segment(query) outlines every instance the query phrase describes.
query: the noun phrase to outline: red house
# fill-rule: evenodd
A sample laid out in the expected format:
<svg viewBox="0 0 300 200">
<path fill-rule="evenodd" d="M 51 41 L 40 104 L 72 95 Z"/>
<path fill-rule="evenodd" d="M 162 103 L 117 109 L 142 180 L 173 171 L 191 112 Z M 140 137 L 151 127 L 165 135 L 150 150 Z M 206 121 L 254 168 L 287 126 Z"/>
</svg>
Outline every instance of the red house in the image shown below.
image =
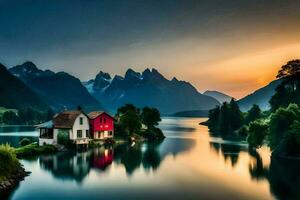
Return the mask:
<svg viewBox="0 0 300 200">
<path fill-rule="evenodd" d="M 113 138 L 114 136 L 114 118 L 105 112 L 101 111 L 94 111 L 88 114 L 89 118 L 90 130 L 91 137 L 94 139 L 102 139 Z"/>
</svg>

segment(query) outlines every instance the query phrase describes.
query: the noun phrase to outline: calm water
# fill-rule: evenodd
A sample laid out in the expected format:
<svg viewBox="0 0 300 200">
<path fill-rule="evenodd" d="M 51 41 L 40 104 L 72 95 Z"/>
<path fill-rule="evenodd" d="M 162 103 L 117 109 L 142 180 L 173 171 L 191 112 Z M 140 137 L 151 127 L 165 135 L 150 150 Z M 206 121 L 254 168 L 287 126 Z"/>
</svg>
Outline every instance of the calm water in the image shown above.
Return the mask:
<svg viewBox="0 0 300 200">
<path fill-rule="evenodd" d="M 265 147 L 256 152 L 248 152 L 247 147 L 244 143 L 224 140 L 220 138 L 210 136 L 206 127 L 197 124 L 205 119 L 164 118 L 160 126 L 167 137 L 163 142 L 159 143 L 127 145 L 120 145 L 113 149 L 109 148 L 100 148 L 81 153 L 75 152 L 59 153 L 55 155 L 45 156 L 30 160 L 21 160 L 27 170 L 32 172 L 31 176 L 27 177 L 9 197 L 15 200 L 24 199 L 28 200 L 43 199 L 150 199 L 243 199 L 247 200 L 254 199 L 299 199 L 300 179 L 299 169 L 300 165 L 296 163 L 286 163 L 270 160 L 270 151 Z"/>
</svg>

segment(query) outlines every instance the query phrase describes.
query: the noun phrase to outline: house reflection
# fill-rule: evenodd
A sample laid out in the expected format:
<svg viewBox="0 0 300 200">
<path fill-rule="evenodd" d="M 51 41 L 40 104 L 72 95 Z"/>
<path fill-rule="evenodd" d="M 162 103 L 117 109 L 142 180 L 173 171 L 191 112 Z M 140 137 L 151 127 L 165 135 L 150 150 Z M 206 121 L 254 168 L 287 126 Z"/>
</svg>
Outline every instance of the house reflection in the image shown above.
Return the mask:
<svg viewBox="0 0 300 200">
<path fill-rule="evenodd" d="M 181 152 L 190 150 L 196 143 L 192 140 L 183 140 L 171 139 L 171 141 L 149 142 L 144 143 L 128 144 L 126 143 L 117 145 L 113 147 L 102 147 L 91 149 L 85 152 L 78 152 L 74 151 L 62 152 L 53 155 L 41 156 L 39 160 L 41 168 L 50 172 L 56 178 L 64 180 L 74 180 L 80 183 L 89 173 L 91 169 L 97 169 L 103 172 L 106 171 L 113 162 L 118 165 L 122 165 L 125 167 L 127 175 L 132 175 L 136 169 L 143 167 L 146 171 L 151 170 L 156 171 L 166 156 L 171 155 L 175 156 Z"/>
<path fill-rule="evenodd" d="M 42 156 L 39 158 L 40 166 L 44 169 L 52 173 L 52 175 L 56 178 L 64 180 L 74 180 L 77 182 L 82 182 L 82 181 L 89 172 L 91 167 L 89 162 L 90 158 L 90 152 L 78 152 L 70 151 L 68 152 L 61 152 L 54 155 Z"/>
<path fill-rule="evenodd" d="M 107 167 L 111 165 L 114 159 L 114 151 L 112 147 L 107 147 L 109 148 L 100 147 L 102 148 L 96 148 L 92 150 L 92 156 L 91 154 L 92 164 L 91 162 L 92 167 L 98 169 L 102 171 L 104 171 L 108 168 Z"/>
</svg>

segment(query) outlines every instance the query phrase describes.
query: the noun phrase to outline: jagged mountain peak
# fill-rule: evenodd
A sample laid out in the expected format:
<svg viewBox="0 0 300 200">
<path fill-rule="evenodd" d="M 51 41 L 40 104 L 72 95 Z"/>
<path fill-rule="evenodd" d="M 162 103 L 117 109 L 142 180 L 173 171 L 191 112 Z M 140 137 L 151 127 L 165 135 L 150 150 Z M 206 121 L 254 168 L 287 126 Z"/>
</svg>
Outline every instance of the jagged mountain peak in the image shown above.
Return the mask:
<svg viewBox="0 0 300 200">
<path fill-rule="evenodd" d="M 125 79 L 127 79 L 136 78 L 141 79 L 142 76 L 141 73 L 137 72 L 130 68 L 126 71 L 125 75 Z"/>
<path fill-rule="evenodd" d="M 49 70 L 44 70 L 44 71 L 38 68 L 34 63 L 30 61 L 27 61 L 22 64 L 9 68 L 9 70 L 14 76 L 18 77 L 25 82 L 39 76 L 47 76 L 56 74 L 53 71 Z"/>
<path fill-rule="evenodd" d="M 101 71 L 97 74 L 96 79 L 103 78 L 107 80 L 110 80 L 111 78 L 110 74 L 102 71 Z"/>
</svg>

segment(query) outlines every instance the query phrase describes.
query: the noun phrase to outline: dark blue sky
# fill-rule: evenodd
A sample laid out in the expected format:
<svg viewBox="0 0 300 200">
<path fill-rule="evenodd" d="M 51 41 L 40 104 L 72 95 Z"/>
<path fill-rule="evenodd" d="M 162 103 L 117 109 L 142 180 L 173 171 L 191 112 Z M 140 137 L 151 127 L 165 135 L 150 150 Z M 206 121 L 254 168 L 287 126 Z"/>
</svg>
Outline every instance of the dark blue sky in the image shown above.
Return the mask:
<svg viewBox="0 0 300 200">
<path fill-rule="evenodd" d="M 220 80 L 216 74 L 220 67 L 226 66 L 223 61 L 231 62 L 236 59 L 258 52 L 270 51 L 299 43 L 300 1 L 292 0 L 194 0 L 151 0 L 129 1 L 121 0 L 99 1 L 87 0 L 83 1 L 69 0 L 31 0 L 9 1 L 0 0 L 0 62 L 8 66 L 19 64 L 29 59 L 43 69 L 49 68 L 55 71 L 64 70 L 83 79 L 92 78 L 100 69 L 115 74 L 123 74 L 127 67 L 131 67 L 137 70 L 142 70 L 146 67 L 156 67 L 169 77 L 175 76 L 193 82 L 200 90 L 209 89 L 219 89 L 237 95 L 242 88 L 234 88 L 230 82 L 231 78 Z M 245 77 L 244 86 L 253 88 L 258 86 L 258 80 L 253 77 Z M 207 79 L 210 72 L 212 77 Z"/>
</svg>

